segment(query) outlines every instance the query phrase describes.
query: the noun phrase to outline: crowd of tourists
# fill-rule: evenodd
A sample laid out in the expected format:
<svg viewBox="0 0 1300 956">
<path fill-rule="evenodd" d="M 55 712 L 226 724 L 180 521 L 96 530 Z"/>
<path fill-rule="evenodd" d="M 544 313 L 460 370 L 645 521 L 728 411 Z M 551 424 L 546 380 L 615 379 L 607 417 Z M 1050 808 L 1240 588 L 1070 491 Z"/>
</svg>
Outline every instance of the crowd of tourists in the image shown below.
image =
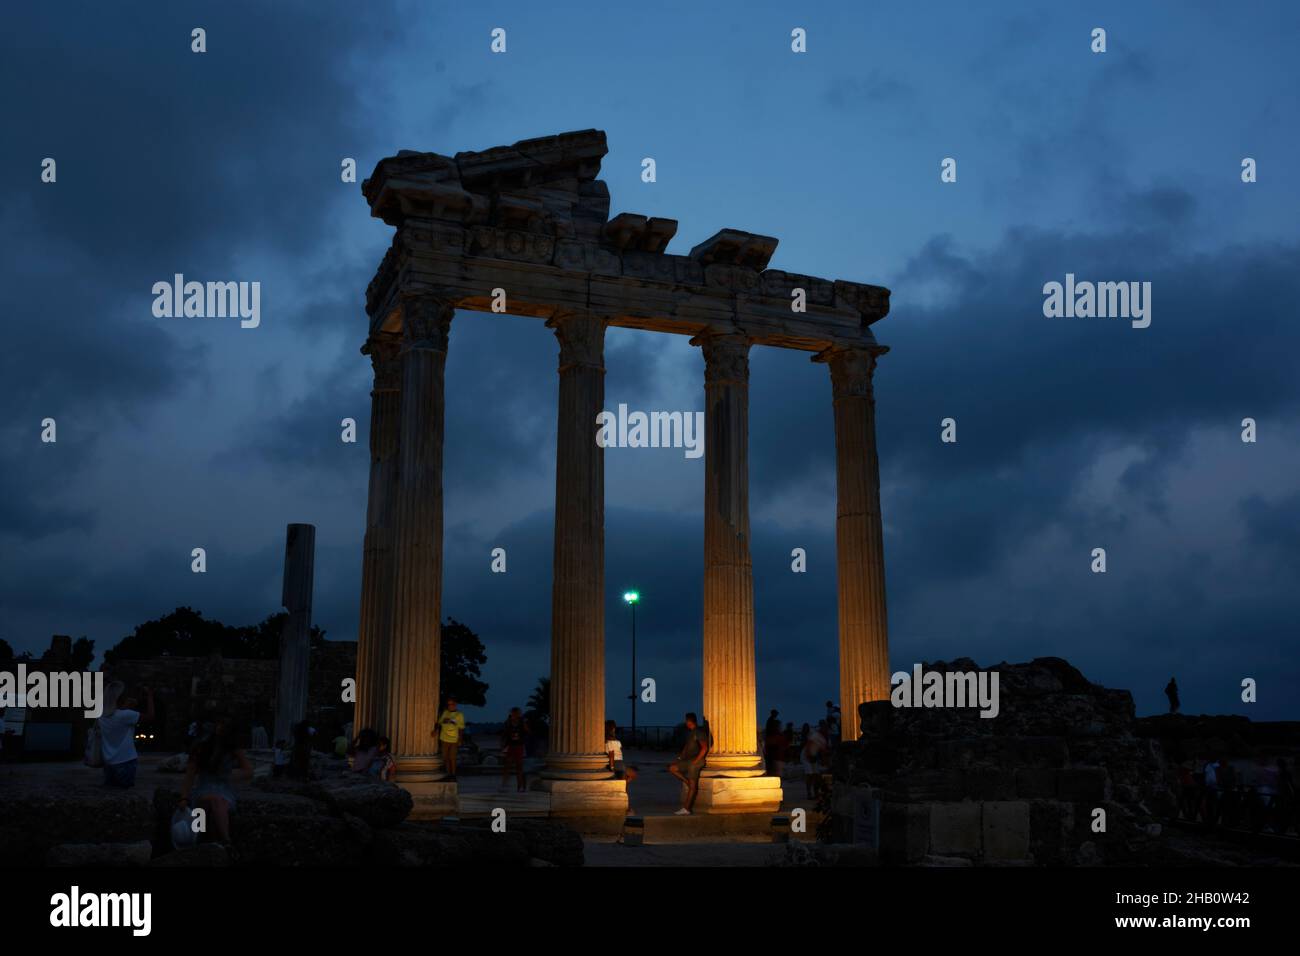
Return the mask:
<svg viewBox="0 0 1300 956">
<path fill-rule="evenodd" d="M 192 725 L 186 766 L 174 815 L 174 834 L 180 834 L 179 842 L 189 843 L 205 833 L 210 841 L 226 845 L 230 840 L 230 818 L 237 805 L 234 781 L 252 779 L 254 768 L 234 732 L 232 721 L 224 715 L 215 714 Z M 154 720 L 155 708 L 152 690 L 144 688 L 145 708 L 141 709 L 137 698 L 130 695 L 125 684 L 119 681 L 108 684 L 102 713 L 92 726 L 87 738 L 85 764 L 102 770 L 104 785 L 114 789 L 131 789 L 135 786 L 139 760 L 135 744 L 138 724 Z"/>
<path fill-rule="evenodd" d="M 1279 835 L 1298 830 L 1300 826 L 1293 773 L 1285 758 L 1259 758 L 1242 766 L 1221 757 L 1205 762 L 1198 771 L 1196 761 L 1185 761 L 1177 766 L 1178 813 L 1181 819 L 1200 822 L 1210 827 L 1246 828 L 1256 832 L 1268 831 Z"/>
<path fill-rule="evenodd" d="M 763 743 L 767 774 L 784 778 L 786 774 L 786 766 L 797 764 L 804 779 L 806 794 L 811 800 L 820 794 L 824 774 L 829 772 L 832 753 L 841 740 L 840 708 L 831 701 L 826 701 L 826 716 L 814 726 L 806 722 L 797 731 L 792 721 L 782 724 L 778 710 L 772 709 L 764 726 Z"/>
</svg>

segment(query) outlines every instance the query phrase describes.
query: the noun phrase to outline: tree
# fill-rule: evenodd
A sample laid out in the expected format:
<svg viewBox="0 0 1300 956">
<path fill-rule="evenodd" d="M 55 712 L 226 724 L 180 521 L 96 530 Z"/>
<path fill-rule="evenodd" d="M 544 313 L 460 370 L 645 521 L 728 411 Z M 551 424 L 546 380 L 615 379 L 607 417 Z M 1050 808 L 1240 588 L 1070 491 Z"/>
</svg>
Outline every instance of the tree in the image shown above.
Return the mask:
<svg viewBox="0 0 1300 956">
<path fill-rule="evenodd" d="M 223 650 L 223 656 L 235 658 L 244 658 L 270 660 L 279 658 L 281 638 L 289 616 L 288 612 L 281 611 L 270 615 L 256 625 L 247 626 L 235 629 L 233 644 L 228 650 Z M 309 638 L 310 646 L 317 649 L 323 641 L 325 632 L 318 627 L 313 626 Z"/>
<path fill-rule="evenodd" d="M 14 658 L 14 653 L 10 644 L 2 638 L 0 638 L 0 662 L 6 663 L 11 662 Z"/>
<path fill-rule="evenodd" d="M 453 697 L 461 704 L 485 707 L 488 684 L 478 679 L 481 673 L 480 667 L 487 660 L 482 643 L 477 635 L 465 625 L 449 617 L 441 632 L 440 691 L 444 699 L 449 696 Z"/>
<path fill-rule="evenodd" d="M 95 642 L 82 636 L 73 643 L 71 651 L 70 666 L 73 671 L 88 671 L 95 656 L 94 646 Z"/>
<path fill-rule="evenodd" d="M 148 659 L 165 655 L 185 657 L 202 657 L 215 653 L 231 659 L 276 659 L 279 655 L 280 639 L 287 613 L 281 612 L 269 616 L 257 625 L 235 627 L 204 618 L 201 612 L 182 606 L 164 617 L 136 626 L 134 634 L 124 638 L 104 654 L 105 662 L 111 664 L 121 660 Z M 314 626 L 311 635 L 311 646 L 319 646 L 325 632 Z"/>
<path fill-rule="evenodd" d="M 549 676 L 539 677 L 537 686 L 528 699 L 526 717 L 534 728 L 543 727 L 549 729 L 550 713 L 550 700 L 551 680 Z"/>
</svg>

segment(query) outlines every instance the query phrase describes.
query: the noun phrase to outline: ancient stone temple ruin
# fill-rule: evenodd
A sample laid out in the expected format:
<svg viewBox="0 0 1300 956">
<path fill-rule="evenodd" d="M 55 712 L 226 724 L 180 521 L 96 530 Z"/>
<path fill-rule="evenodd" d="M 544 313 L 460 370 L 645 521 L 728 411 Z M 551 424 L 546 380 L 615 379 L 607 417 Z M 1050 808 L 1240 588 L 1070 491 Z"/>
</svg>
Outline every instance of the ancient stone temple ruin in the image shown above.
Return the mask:
<svg viewBox="0 0 1300 956">
<path fill-rule="evenodd" d="M 767 269 L 777 239 L 725 228 L 681 256 L 665 253 L 678 222 L 628 213 L 609 218 L 610 192 L 597 176 L 607 148 L 604 132 L 589 129 L 449 156 L 408 150 L 382 160 L 362 186 L 373 215 L 396 228 L 396 235 L 367 291 L 369 334 L 363 349 L 373 363 L 371 462 L 358 659 L 357 725 L 388 729 L 403 784 L 424 801 L 454 806 L 455 786 L 444 778 L 431 730 L 437 717 L 442 576 L 444 376 L 450 326 L 456 309 L 490 312 L 503 299 L 505 312 L 543 319 L 559 341 L 559 384 L 551 654 L 552 704 L 550 751 L 540 787 L 550 793 L 552 813 L 621 813 L 628 806 L 623 782 L 611 779 L 604 752 L 604 470 L 596 423 L 604 402 L 604 335 L 609 326 L 685 335 L 703 352 L 706 414 L 702 709 L 715 738 L 696 808 L 710 813 L 776 809 L 781 799 L 779 779 L 764 776 L 757 731 L 748 487 L 748 353 L 753 344 L 803 350 L 829 367 L 836 433 L 840 691 L 845 737 L 856 737 L 857 704 L 889 696 L 884 569 L 871 375 L 883 348 L 870 327 L 889 312 L 889 291 L 882 287 Z"/>
</svg>

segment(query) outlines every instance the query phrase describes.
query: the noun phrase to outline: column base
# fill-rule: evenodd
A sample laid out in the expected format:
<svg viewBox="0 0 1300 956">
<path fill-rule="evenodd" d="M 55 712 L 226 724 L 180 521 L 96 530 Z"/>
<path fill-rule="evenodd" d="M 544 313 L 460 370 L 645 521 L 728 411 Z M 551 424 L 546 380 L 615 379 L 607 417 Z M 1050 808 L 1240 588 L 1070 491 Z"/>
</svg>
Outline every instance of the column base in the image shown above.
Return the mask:
<svg viewBox="0 0 1300 956">
<path fill-rule="evenodd" d="M 742 778 L 762 776 L 766 771 L 762 757 L 757 754 L 709 754 L 705 760 L 705 765 L 701 772 L 701 777 L 721 777 Z"/>
<path fill-rule="evenodd" d="M 440 819 L 445 816 L 453 816 L 459 814 L 458 783 L 449 781 L 414 781 L 398 778 L 396 784 L 411 794 L 413 801 L 413 808 L 407 819 L 415 821 Z"/>
<path fill-rule="evenodd" d="M 608 757 L 604 754 L 553 754 L 547 756 L 544 768 L 540 774 L 543 779 L 578 781 L 601 781 L 613 779 L 614 775 L 608 768 Z"/>
<path fill-rule="evenodd" d="M 625 816 L 628 808 L 626 781 L 616 779 L 582 780 L 543 778 L 531 781 L 530 790 L 548 793 L 550 800 L 549 813 L 553 816 Z"/>
<path fill-rule="evenodd" d="M 780 780 L 772 776 L 734 777 L 702 776 L 694 807 L 694 812 L 713 814 L 740 813 L 774 813 L 779 810 L 783 799 L 783 793 Z"/>
<path fill-rule="evenodd" d="M 396 783 L 414 782 L 425 783 L 443 780 L 447 776 L 441 756 L 436 754 L 414 754 L 394 757 L 396 765 L 394 779 Z"/>
</svg>

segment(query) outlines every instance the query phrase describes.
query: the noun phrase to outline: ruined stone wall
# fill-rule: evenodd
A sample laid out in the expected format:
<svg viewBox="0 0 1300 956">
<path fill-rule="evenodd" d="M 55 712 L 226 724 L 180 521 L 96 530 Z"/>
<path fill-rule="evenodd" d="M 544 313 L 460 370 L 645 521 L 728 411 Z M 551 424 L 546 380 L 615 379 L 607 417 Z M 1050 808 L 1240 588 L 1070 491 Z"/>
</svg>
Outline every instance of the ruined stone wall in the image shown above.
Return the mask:
<svg viewBox="0 0 1300 956">
<path fill-rule="evenodd" d="M 166 656 L 145 660 L 120 661 L 105 668 L 106 680 L 124 680 L 134 693 L 146 685 L 154 690 L 156 710 L 155 732 L 159 735 L 153 746 L 160 749 L 181 749 L 185 746 L 187 729 L 191 721 L 216 712 L 232 715 L 245 734 L 258 722 L 271 734 L 279 676 L 278 660 L 225 659 L 219 654 L 204 658 Z M 325 734 L 352 720 L 353 704 L 342 702 L 342 679 L 355 676 L 356 642 L 328 641 L 311 651 L 307 717 Z"/>
<path fill-rule="evenodd" d="M 1158 820 L 1172 813 L 1176 805 L 1168 765 L 1156 739 L 1138 736 L 1130 692 L 1096 686 L 1063 659 L 1041 658 L 1030 663 L 981 668 L 968 659 L 925 665 L 927 672 L 997 670 L 1000 680 L 1000 714 L 986 720 L 974 709 L 900 709 L 885 702 L 863 706 L 864 739 L 839 747 L 834 770 L 837 806 L 849 806 L 865 786 L 873 788 L 881 800 L 880 845 L 883 862 L 946 864 L 1055 864 L 1140 862 L 1158 830 Z M 1092 832 L 1093 811 L 1106 810 L 1106 833 Z"/>
</svg>

